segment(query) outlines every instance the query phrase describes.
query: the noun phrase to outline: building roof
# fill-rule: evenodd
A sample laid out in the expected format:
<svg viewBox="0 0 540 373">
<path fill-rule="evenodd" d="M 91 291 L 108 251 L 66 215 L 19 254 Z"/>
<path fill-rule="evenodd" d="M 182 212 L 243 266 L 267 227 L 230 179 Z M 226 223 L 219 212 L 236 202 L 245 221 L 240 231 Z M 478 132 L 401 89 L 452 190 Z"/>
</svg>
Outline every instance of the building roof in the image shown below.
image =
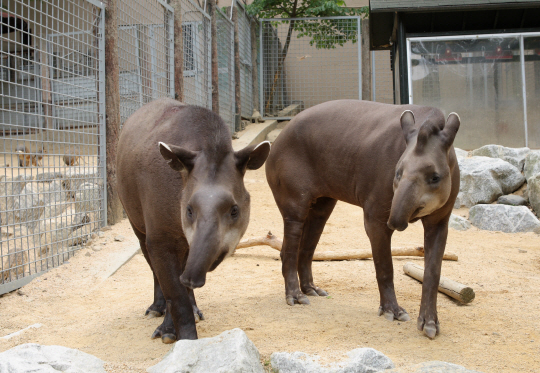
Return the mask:
<svg viewBox="0 0 540 373">
<path fill-rule="evenodd" d="M 540 0 L 413 0 L 370 0 L 370 8 L 371 12 L 392 12 L 396 11 L 405 12 L 413 11 L 446 10 L 465 10 L 477 8 L 487 8 L 520 7 L 528 7 L 536 5 L 540 5 Z"/>
</svg>

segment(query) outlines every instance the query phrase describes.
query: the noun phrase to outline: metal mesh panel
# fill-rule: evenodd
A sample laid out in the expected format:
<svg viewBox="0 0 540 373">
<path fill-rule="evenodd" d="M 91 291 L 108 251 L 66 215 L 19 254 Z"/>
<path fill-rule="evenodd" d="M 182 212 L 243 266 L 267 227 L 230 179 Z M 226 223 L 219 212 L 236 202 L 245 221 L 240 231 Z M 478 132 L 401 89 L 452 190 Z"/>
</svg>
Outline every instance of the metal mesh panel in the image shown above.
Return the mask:
<svg viewBox="0 0 540 373">
<path fill-rule="evenodd" d="M 247 14 L 242 4 L 237 1 L 236 4 L 238 11 L 238 25 L 240 68 L 241 113 L 242 117 L 252 117 L 254 105 L 253 82 L 252 73 L 253 68 L 252 63 L 251 25 L 251 19 Z"/>
<path fill-rule="evenodd" d="M 2 2 L 0 68 L 1 83 L 0 110 L 0 223 L 0 294 L 20 287 L 37 275 L 64 262 L 87 240 L 89 235 L 104 224 L 106 217 L 105 203 L 104 50 L 102 9 L 100 2 L 80 0 L 46 0 L 31 2 L 24 0 L 7 0 Z"/>
<path fill-rule="evenodd" d="M 220 9 L 216 7 L 217 38 L 218 60 L 219 101 L 219 114 L 231 130 L 231 134 L 235 132 L 234 109 L 235 92 L 234 81 L 234 25 Z"/>
<path fill-rule="evenodd" d="M 391 67 L 390 51 L 372 51 L 372 76 L 373 80 L 372 89 L 372 101 L 392 104 L 394 103 L 393 90 L 393 79 Z"/>
<path fill-rule="evenodd" d="M 184 102 L 188 104 L 201 106 L 211 109 L 211 46 L 210 17 L 192 0 L 183 0 L 181 4 L 182 10 L 182 23 L 184 58 L 184 75 L 183 79 L 184 83 Z"/>
<path fill-rule="evenodd" d="M 319 17 L 321 18 L 277 19 L 263 19 L 260 34 L 262 49 L 261 86 L 261 114 L 265 117 L 271 117 L 288 119 L 300 111 L 326 101 L 338 99 L 357 99 L 361 97 L 360 43 L 358 43 L 360 32 L 360 17 Z"/>
<path fill-rule="evenodd" d="M 120 114 L 122 123 L 141 106 L 155 99 L 163 97 L 173 97 L 174 91 L 173 67 L 174 63 L 173 28 L 173 13 L 171 8 L 157 0 L 132 0 L 118 2 L 118 43 L 120 78 Z"/>
</svg>

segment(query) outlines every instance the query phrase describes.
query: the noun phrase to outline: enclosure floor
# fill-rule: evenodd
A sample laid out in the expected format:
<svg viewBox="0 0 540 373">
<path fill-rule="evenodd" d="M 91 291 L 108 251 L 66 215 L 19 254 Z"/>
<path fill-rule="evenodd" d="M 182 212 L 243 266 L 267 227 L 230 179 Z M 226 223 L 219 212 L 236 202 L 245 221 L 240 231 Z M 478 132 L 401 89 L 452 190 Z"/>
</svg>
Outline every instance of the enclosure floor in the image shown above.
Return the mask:
<svg viewBox="0 0 540 373">
<path fill-rule="evenodd" d="M 379 299 L 373 261 L 314 262 L 314 282 L 329 292 L 329 298 L 310 298 L 311 305 L 290 307 L 285 303 L 283 282 L 278 252 L 268 247 L 243 248 L 209 274 L 205 287 L 196 291 L 197 301 L 207 320 L 196 325 L 200 338 L 215 336 L 228 329 L 242 328 L 259 349 L 262 361 L 267 361 L 273 351 L 300 351 L 320 355 L 323 361 L 340 361 L 348 350 L 360 347 L 373 347 L 390 357 L 398 367 L 430 360 L 446 361 L 484 372 L 540 372 L 540 325 L 537 314 L 540 307 L 540 240 L 538 235 L 493 233 L 473 228 L 466 232 L 450 231 L 447 250 L 458 254 L 459 262 L 443 262 L 443 275 L 473 287 L 477 298 L 468 306 L 461 306 L 445 295 L 439 293 L 438 306 L 442 332 L 435 340 L 430 340 L 416 329 L 422 285 L 403 274 L 402 266 L 408 261 L 423 264 L 421 258 L 394 258 L 395 287 L 400 305 L 407 310 L 412 318 L 410 322 L 390 322 L 377 315 Z M 147 319 L 142 315 L 153 299 L 152 275 L 143 255 L 137 255 L 111 278 L 104 280 L 99 277 L 110 256 L 123 247 L 138 243 L 125 219 L 91 246 L 82 250 L 66 264 L 53 270 L 21 289 L 23 295 L 13 292 L 0 298 L 0 335 L 11 333 L 35 323 L 42 323 L 43 327 L 28 331 L 8 341 L 0 340 L 0 352 L 26 342 L 54 344 L 80 349 L 106 361 L 109 372 L 144 372 L 146 368 L 157 363 L 170 348 L 159 340 L 151 340 L 150 336 L 163 319 Z M 369 244 L 363 228 L 362 209 L 339 202 L 327 225 L 318 250 L 368 250 Z M 265 179 L 264 170 L 247 172 L 246 185 L 252 196 L 251 220 L 245 238 L 265 235 L 270 230 L 281 238 L 283 233 L 282 220 Z M 394 246 L 412 246 L 423 243 L 422 223 L 414 223 L 405 232 L 394 234 Z M 127 238 L 124 242 L 114 242 L 114 237 L 121 234 Z M 467 210 L 458 210 L 459 215 L 467 215 Z M 97 253 L 91 247 L 103 247 Z"/>
</svg>

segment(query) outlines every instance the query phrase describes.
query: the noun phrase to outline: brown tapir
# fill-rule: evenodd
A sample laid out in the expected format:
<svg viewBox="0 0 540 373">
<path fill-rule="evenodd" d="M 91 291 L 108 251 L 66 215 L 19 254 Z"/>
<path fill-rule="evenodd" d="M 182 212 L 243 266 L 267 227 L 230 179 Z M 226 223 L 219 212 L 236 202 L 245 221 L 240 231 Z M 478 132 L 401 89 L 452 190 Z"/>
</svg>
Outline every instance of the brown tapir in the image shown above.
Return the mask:
<svg viewBox="0 0 540 373">
<path fill-rule="evenodd" d="M 325 224 L 338 200 L 363 207 L 364 213 L 364 225 L 371 243 L 380 295 L 379 315 L 403 321 L 410 319 L 406 311 L 398 305 L 394 289 L 391 250 L 391 238 L 394 230 L 403 231 L 410 223 L 421 219 L 424 227 L 425 273 L 417 328 L 433 339 L 439 330 L 436 306 L 437 293 L 448 230 L 448 223 L 459 188 L 459 169 L 452 144 L 460 124 L 459 116 L 452 112 L 446 121 L 440 110 L 434 108 L 408 105 L 400 106 L 353 100 L 340 100 L 323 103 L 308 109 L 295 116 L 276 139 L 266 163 L 266 176 L 284 221 L 284 240 L 281 255 L 287 304 L 310 304 L 306 295 L 328 295 L 313 283 L 312 258 Z"/>
<path fill-rule="evenodd" d="M 160 99 L 144 105 L 125 121 L 119 140 L 117 151 L 117 167 L 118 193 L 134 231 L 140 242 L 142 251 L 154 274 L 154 302 L 146 312 L 157 316 L 165 313 L 165 319 L 153 334 L 153 338 L 161 337 L 163 342 L 171 343 L 178 339 L 197 339 L 194 314 L 202 317 L 196 305 L 193 289 L 204 286 L 207 272 L 215 269 L 225 257 L 233 252 L 248 225 L 250 210 L 250 197 L 244 186 L 243 178 L 247 169 L 256 169 L 262 166 L 268 155 L 270 148 L 268 141 L 255 146 L 249 146 L 237 152 L 233 151 L 231 137 L 228 127 L 219 116 L 204 108 L 186 105 L 171 99 Z"/>
</svg>

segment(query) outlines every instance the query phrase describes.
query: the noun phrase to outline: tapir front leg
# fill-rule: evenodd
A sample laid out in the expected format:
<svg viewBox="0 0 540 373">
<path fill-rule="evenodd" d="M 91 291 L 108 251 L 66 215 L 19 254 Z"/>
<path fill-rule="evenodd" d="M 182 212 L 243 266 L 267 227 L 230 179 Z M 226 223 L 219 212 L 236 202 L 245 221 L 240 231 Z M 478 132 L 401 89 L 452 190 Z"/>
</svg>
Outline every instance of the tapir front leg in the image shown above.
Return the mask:
<svg viewBox="0 0 540 373">
<path fill-rule="evenodd" d="M 440 331 L 440 326 L 437 315 L 437 301 L 438 289 L 441 273 L 442 262 L 448 235 L 448 224 L 449 216 L 436 224 L 432 224 L 429 220 L 423 220 L 424 230 L 424 249 L 425 253 L 424 262 L 424 280 L 422 286 L 421 304 L 417 324 L 418 330 L 423 331 L 429 338 L 433 339 Z"/>
<path fill-rule="evenodd" d="M 398 305 L 397 299 L 395 294 L 393 278 L 393 266 L 391 252 L 391 238 L 394 231 L 387 227 L 386 218 L 370 216 L 365 212 L 369 210 L 364 208 L 364 225 L 372 247 L 373 258 L 376 271 L 376 275 L 380 296 L 379 316 L 384 315 L 386 319 L 392 321 L 396 319 L 400 321 L 409 321 L 410 317 L 404 309 Z"/>
</svg>

